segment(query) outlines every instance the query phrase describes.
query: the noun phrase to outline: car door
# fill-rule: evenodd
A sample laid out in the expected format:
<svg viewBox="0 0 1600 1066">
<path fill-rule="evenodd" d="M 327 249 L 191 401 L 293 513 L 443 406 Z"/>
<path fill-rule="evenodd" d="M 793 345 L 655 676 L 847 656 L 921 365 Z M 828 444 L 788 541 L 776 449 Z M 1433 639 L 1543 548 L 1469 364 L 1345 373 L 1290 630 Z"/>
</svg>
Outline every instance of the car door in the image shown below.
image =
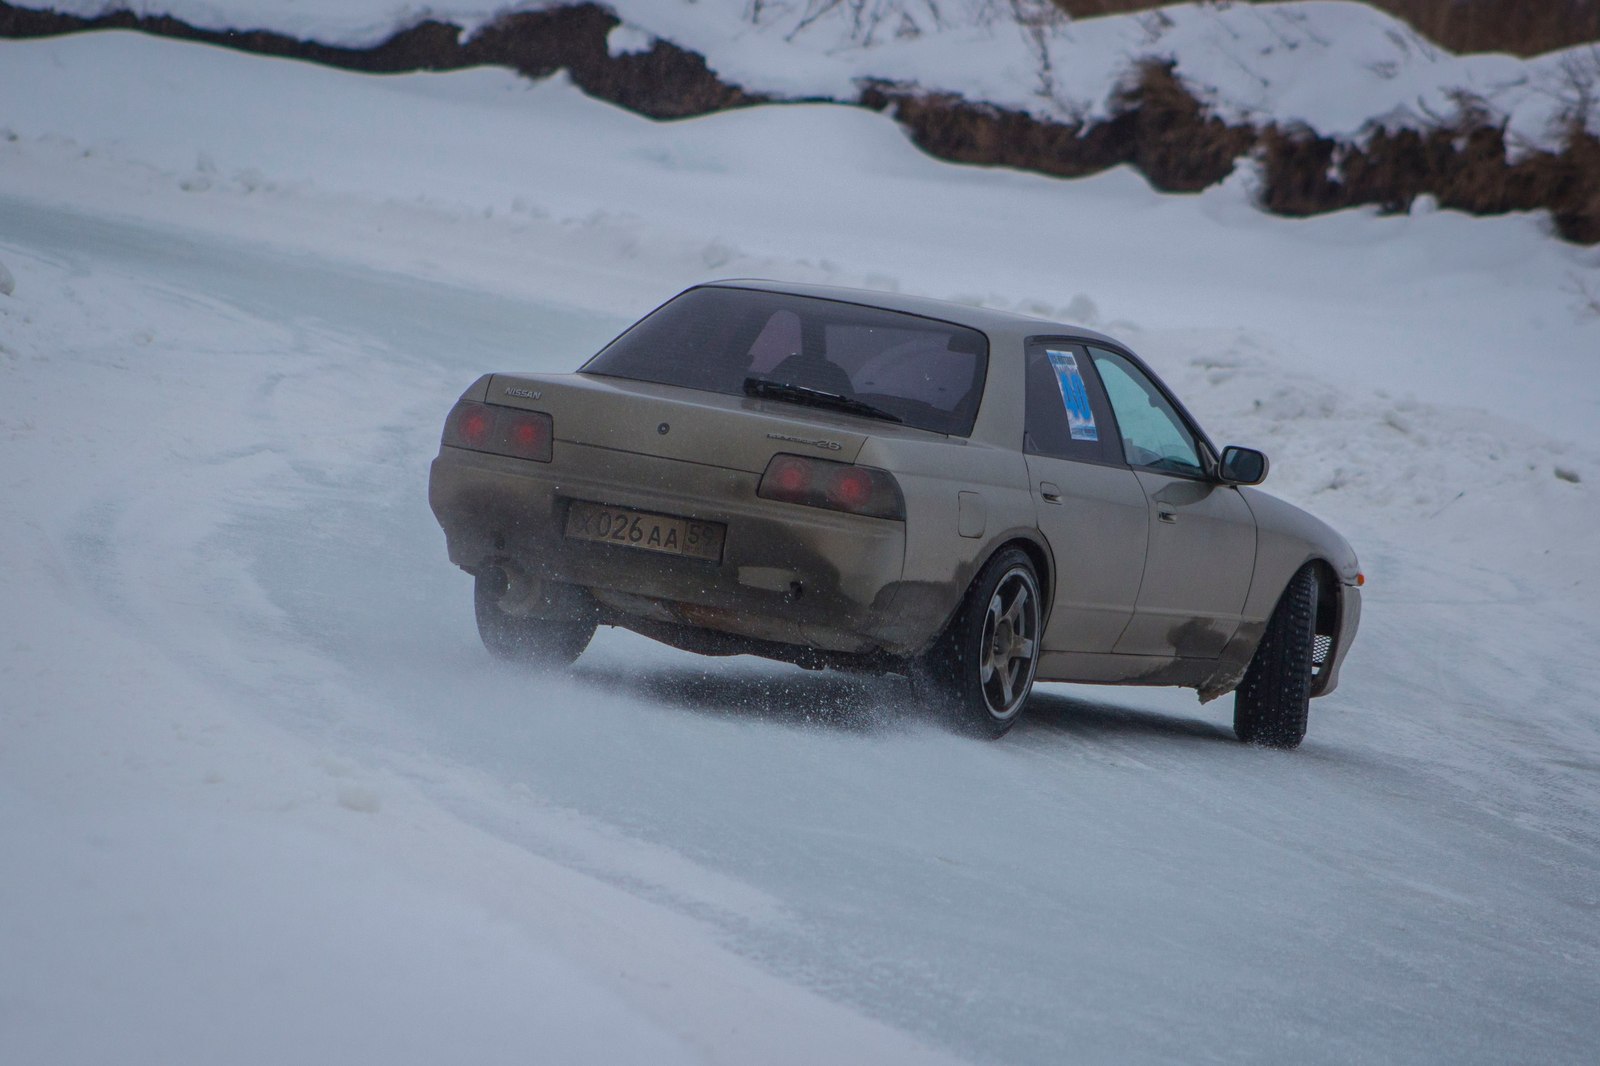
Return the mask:
<svg viewBox="0 0 1600 1066">
<path fill-rule="evenodd" d="M 1051 618 L 1042 640 L 1043 652 L 1111 652 L 1133 615 L 1145 563 L 1148 503 L 1137 477 L 1123 462 L 1106 400 L 1087 368 L 1087 355 L 1082 345 L 1061 341 L 1035 341 L 1027 348 L 1025 452 L 1039 528 L 1049 544 L 1057 567 Z"/>
<path fill-rule="evenodd" d="M 1199 437 L 1159 384 L 1132 359 L 1119 352 L 1094 346 L 1087 348 L 1115 419 L 1122 454 L 1141 486 L 1147 507 L 1147 545 L 1144 572 L 1131 620 L 1113 649 L 1116 653 L 1189 658 L 1216 658 L 1239 626 L 1254 570 L 1257 534 L 1253 515 L 1239 490 L 1210 478 Z"/>
</svg>

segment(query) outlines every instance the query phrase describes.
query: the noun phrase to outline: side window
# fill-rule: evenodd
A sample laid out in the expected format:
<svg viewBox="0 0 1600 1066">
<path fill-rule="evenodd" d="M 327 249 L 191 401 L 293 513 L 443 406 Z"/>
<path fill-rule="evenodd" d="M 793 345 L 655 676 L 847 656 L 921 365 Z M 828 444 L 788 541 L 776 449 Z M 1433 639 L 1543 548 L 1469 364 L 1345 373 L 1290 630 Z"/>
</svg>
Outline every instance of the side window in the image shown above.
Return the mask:
<svg viewBox="0 0 1600 1066">
<path fill-rule="evenodd" d="M 1027 349 L 1025 450 L 1030 453 L 1076 460 L 1115 460 L 1121 457 L 1107 449 L 1114 432 L 1109 412 L 1088 365 L 1088 357 L 1081 345 L 1063 342 L 1039 341 L 1031 343 Z"/>
<path fill-rule="evenodd" d="M 1124 457 L 1129 464 L 1185 475 L 1202 475 L 1204 470 L 1195 438 L 1160 390 L 1138 367 L 1117 353 L 1091 347 L 1091 354 L 1119 426 Z"/>
</svg>

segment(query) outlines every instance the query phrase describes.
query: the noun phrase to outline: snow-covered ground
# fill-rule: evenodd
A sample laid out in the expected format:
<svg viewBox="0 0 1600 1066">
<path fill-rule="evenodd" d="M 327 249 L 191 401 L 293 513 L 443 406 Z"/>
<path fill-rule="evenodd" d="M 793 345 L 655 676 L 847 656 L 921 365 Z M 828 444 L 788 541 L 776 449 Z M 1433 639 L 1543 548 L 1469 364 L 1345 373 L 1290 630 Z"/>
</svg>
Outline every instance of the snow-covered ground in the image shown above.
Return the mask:
<svg viewBox="0 0 1600 1066">
<path fill-rule="evenodd" d="M 1592 1061 L 1600 1040 L 1600 552 L 1600 253 L 1555 242 L 1541 218 L 1342 214 L 1297 222 L 1260 215 L 1241 180 L 1194 198 L 1159 197 L 1125 170 L 1071 183 L 929 162 L 882 116 L 824 106 L 748 111 L 662 126 L 497 70 L 376 79 L 116 33 L 0 46 L 0 261 L 15 283 L 0 312 L 0 1062 L 971 1062 Z M 906 710 L 903 690 L 747 660 L 705 661 L 606 631 L 568 677 L 544 682 L 492 664 L 472 634 L 468 579 L 448 566 L 424 493 L 442 412 L 482 369 L 568 369 L 629 319 L 695 279 L 750 274 L 870 285 L 1069 315 L 1119 334 L 1152 359 L 1219 438 L 1264 446 L 1275 459 L 1271 487 L 1349 534 L 1369 575 L 1363 631 L 1338 693 L 1316 704 L 1306 747 L 1287 755 L 1234 744 L 1225 703 L 1199 707 L 1189 692 L 1047 686 L 1010 737 L 987 745 L 933 731 Z"/>
<path fill-rule="evenodd" d="M 1136 13 L 1074 20 L 1046 0 L 600 0 L 621 19 L 608 40 L 613 55 L 646 50 L 659 38 L 700 54 L 723 80 L 779 98 L 855 100 L 866 80 L 884 80 L 1028 112 L 1055 121 L 1104 120 L 1141 61 L 1172 62 L 1175 72 L 1213 112 L 1231 121 L 1312 129 L 1322 135 L 1351 141 L 1380 128 L 1426 128 L 1456 119 L 1463 105 L 1483 108 L 1492 124 L 1503 124 L 1511 152 L 1560 147 L 1567 117 L 1582 110 L 1591 131 L 1600 133 L 1600 46 L 1579 46 L 1527 60 L 1503 54 L 1455 55 L 1433 44 L 1397 18 L 1353 0 L 1297 0 L 1287 3 L 1190 1 Z M 20 0 L 16 5 L 90 17 L 117 10 L 177 17 L 203 29 L 268 29 L 291 37 L 353 47 L 370 47 L 428 18 L 453 23 L 468 35 L 510 12 L 558 6 L 550 1 L 443 0 L 419 6 L 404 0 Z"/>
</svg>

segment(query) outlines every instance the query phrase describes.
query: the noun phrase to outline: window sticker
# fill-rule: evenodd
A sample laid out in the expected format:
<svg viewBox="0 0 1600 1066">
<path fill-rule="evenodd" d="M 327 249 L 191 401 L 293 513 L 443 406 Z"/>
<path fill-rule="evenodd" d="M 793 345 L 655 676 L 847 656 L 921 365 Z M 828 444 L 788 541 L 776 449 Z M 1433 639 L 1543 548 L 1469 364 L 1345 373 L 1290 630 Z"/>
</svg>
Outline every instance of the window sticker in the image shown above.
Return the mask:
<svg viewBox="0 0 1600 1066">
<path fill-rule="evenodd" d="M 1097 442 L 1098 434 L 1093 412 L 1081 373 L 1074 353 L 1047 349 L 1046 354 L 1054 370 L 1068 419 L 1071 439 Z"/>
</svg>

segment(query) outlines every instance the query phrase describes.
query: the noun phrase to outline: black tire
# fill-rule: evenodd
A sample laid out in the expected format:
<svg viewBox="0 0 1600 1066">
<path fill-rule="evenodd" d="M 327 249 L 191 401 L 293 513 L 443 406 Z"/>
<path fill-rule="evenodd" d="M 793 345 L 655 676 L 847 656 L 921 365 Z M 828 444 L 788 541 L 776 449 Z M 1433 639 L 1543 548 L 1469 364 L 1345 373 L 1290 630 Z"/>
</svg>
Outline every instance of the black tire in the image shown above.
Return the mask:
<svg viewBox="0 0 1600 1066">
<path fill-rule="evenodd" d="M 1037 667 L 1042 629 L 1042 606 L 1037 576 L 1031 559 L 1020 549 L 1006 549 L 991 559 L 978 576 L 945 633 L 912 670 L 913 685 L 962 733 L 994 739 L 1006 733 L 1020 716 L 1032 687 Z"/>
<path fill-rule="evenodd" d="M 475 617 L 479 634 L 486 649 L 496 658 L 541 668 L 557 668 L 569 665 L 579 657 L 591 640 L 596 629 L 595 621 L 520 617 L 508 614 L 501 608 L 501 599 L 506 591 L 504 576 L 493 570 L 476 576 L 474 588 Z"/>
<path fill-rule="evenodd" d="M 1235 696 L 1234 730 L 1239 740 L 1265 747 L 1288 749 L 1296 748 L 1306 736 L 1313 669 L 1313 650 L 1318 600 L 1318 581 L 1313 565 L 1307 565 L 1294 574 L 1278 603 Z"/>
</svg>

